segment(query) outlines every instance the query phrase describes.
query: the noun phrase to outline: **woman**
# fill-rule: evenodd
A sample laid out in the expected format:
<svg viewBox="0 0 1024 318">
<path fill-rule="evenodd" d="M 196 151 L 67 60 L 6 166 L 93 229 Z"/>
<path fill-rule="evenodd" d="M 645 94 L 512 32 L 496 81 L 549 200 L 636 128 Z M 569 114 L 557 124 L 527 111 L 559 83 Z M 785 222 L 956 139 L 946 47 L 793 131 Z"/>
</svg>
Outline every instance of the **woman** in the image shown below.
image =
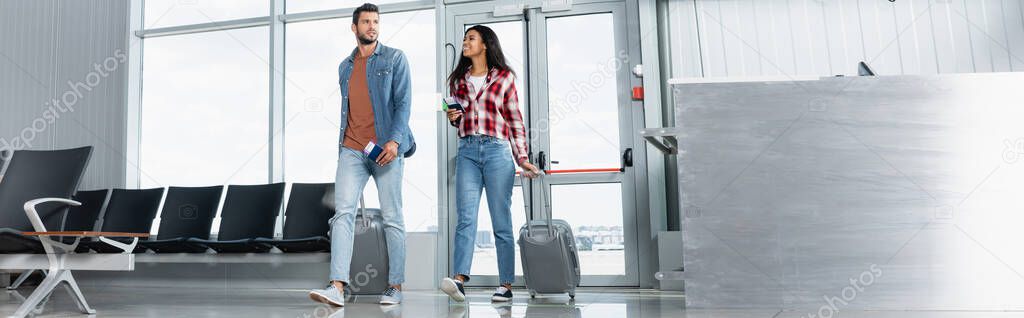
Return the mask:
<svg viewBox="0 0 1024 318">
<path fill-rule="evenodd" d="M 486 189 L 487 201 L 495 237 L 500 283 L 491 300 L 497 302 L 507 302 L 512 300 L 511 284 L 514 279 L 515 252 L 511 220 L 511 198 L 515 174 L 514 161 L 522 168 L 526 177 L 534 178 L 541 172 L 529 162 L 524 123 L 519 109 L 514 74 L 507 64 L 496 34 L 486 26 L 477 25 L 468 29 L 464 36 L 461 59 L 447 80 L 453 97 L 464 107 L 464 112 L 450 108 L 447 113 L 450 123 L 457 128 L 460 139 L 456 165 L 456 201 L 458 213 L 458 222 L 455 233 L 453 275 L 442 280 L 441 289 L 456 301 L 465 301 L 464 283 L 470 279 L 470 270 L 475 244 L 478 208 L 482 190 Z"/>
</svg>

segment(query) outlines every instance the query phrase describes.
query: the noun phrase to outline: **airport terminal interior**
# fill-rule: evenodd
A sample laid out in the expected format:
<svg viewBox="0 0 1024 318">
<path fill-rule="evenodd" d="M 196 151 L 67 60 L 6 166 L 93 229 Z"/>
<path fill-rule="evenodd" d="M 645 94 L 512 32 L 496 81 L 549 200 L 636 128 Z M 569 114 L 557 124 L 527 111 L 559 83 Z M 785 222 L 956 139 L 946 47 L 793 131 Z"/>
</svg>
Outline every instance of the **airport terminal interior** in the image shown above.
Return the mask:
<svg viewBox="0 0 1024 318">
<path fill-rule="evenodd" d="M 1024 88 L 1024 0 L 378 0 L 157 0 L 0 0 L 0 317 L 508 317 L 1024 317 L 1024 213 Z"/>
</svg>

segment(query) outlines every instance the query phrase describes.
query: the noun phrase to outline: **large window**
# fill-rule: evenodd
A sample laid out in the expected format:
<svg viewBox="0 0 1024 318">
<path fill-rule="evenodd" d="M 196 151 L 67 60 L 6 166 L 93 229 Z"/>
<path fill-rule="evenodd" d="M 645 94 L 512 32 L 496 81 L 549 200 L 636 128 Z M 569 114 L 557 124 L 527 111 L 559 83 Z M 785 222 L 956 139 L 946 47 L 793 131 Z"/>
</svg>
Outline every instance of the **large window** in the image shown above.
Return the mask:
<svg viewBox="0 0 1024 318">
<path fill-rule="evenodd" d="M 346 18 L 288 24 L 286 42 L 285 168 L 286 182 L 332 182 L 335 177 L 337 159 L 341 100 L 338 83 L 338 64 L 355 49 L 356 40 L 350 28 L 351 20 Z M 437 137 L 437 101 L 436 92 L 434 10 L 381 14 L 380 43 L 405 51 L 410 64 L 413 98 L 410 124 L 417 143 L 417 154 L 407 159 L 404 174 L 403 198 L 406 226 L 409 231 L 424 231 L 437 222 Z M 378 206 L 378 199 L 374 182 L 370 182 L 364 191 L 367 206 Z"/>
<path fill-rule="evenodd" d="M 203 186 L 229 184 L 264 183 L 268 181 L 269 82 L 268 49 L 268 27 L 257 27 L 235 30 L 153 38 L 146 40 L 143 66 L 142 121 L 141 125 L 140 164 L 141 187 L 178 186 Z"/>
<path fill-rule="evenodd" d="M 174 33 L 149 35 L 144 39 L 142 75 L 142 103 L 140 107 L 139 164 L 140 187 L 258 184 L 272 182 L 334 182 L 337 161 L 340 103 L 337 67 L 354 48 L 356 43 L 348 17 L 285 24 L 284 64 L 271 66 L 270 52 L 276 49 L 270 44 L 270 1 L 232 0 L 146 0 L 144 11 L 145 30 L 175 26 Z M 408 231 L 435 230 L 437 221 L 437 121 L 435 14 L 433 10 L 381 14 L 381 43 L 404 51 L 410 63 L 413 99 L 410 125 L 417 142 L 417 153 L 406 161 L 403 185 L 405 222 Z M 361 5 L 364 1 L 298 1 L 286 1 L 289 12 L 339 9 Z M 195 24 L 224 21 L 243 18 L 266 18 L 266 25 L 216 31 L 200 28 L 188 31 Z M 284 104 L 271 104 L 271 77 L 283 74 Z M 370 181 L 364 192 L 367 206 L 379 206 L 376 185 Z M 283 145 L 283 156 L 274 156 L 270 151 L 273 144 Z M 270 118 L 276 110 L 282 110 L 283 118 Z M 283 123 L 284 127 L 275 127 L 273 123 Z"/>
</svg>

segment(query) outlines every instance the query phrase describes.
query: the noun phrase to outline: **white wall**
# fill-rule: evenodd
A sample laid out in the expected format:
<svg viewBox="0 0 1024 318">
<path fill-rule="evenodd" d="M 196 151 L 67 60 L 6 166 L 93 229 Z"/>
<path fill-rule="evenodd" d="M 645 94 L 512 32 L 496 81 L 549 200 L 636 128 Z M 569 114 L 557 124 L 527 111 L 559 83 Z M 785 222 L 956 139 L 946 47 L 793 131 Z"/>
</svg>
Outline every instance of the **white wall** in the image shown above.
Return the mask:
<svg viewBox="0 0 1024 318">
<path fill-rule="evenodd" d="M 856 62 L 866 61 L 881 75 L 992 72 L 1024 71 L 1024 0 L 845 0 L 669 0 L 668 7 L 670 49 L 672 78 L 691 77 L 737 77 L 856 74 Z"/>
<path fill-rule="evenodd" d="M 10 145 L 16 149 L 54 149 L 93 145 L 94 151 L 81 188 L 87 189 L 123 186 L 125 163 L 124 150 L 125 122 L 124 84 L 127 67 L 121 61 L 119 53 L 126 53 L 127 31 L 127 1 L 113 0 L 63 1 L 55 0 L 0 0 L 0 148 Z M 51 107 L 55 98 L 61 107 Z"/>
</svg>

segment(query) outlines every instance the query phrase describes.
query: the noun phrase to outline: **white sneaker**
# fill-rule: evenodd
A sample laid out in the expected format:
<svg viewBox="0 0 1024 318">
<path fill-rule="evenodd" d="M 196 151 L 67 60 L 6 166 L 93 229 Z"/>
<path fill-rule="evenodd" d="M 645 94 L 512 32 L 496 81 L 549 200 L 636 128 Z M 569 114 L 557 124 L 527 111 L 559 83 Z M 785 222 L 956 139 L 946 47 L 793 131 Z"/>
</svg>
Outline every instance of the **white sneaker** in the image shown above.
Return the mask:
<svg viewBox="0 0 1024 318">
<path fill-rule="evenodd" d="M 335 287 L 333 283 L 325 289 L 317 289 L 309 291 L 309 298 L 314 301 L 338 307 L 344 307 L 344 296 L 343 292 Z"/>
<path fill-rule="evenodd" d="M 504 286 L 499 286 L 496 290 L 492 297 L 492 302 L 507 302 L 511 301 L 513 296 L 512 291 Z"/>
<path fill-rule="evenodd" d="M 391 305 L 400 304 L 402 300 L 403 296 L 402 297 L 402 292 L 393 287 L 388 287 L 381 296 L 379 303 L 382 305 Z"/>
</svg>

